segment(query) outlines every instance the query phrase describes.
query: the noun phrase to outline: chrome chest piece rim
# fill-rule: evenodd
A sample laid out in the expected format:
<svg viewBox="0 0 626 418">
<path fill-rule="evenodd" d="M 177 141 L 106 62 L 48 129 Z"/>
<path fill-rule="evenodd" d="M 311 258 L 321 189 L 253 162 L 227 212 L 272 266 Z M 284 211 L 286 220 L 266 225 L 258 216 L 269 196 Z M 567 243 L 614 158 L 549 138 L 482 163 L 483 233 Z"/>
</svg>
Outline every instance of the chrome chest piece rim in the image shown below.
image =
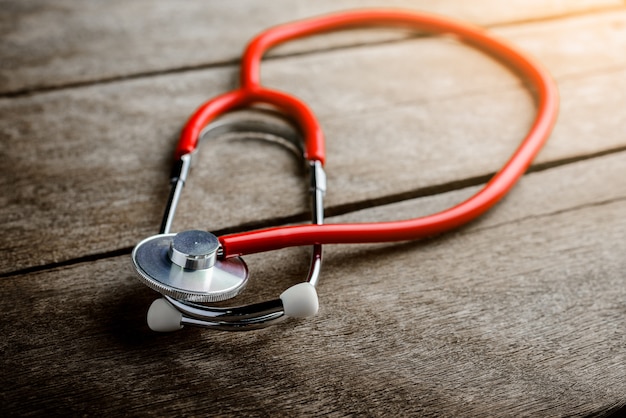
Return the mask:
<svg viewBox="0 0 626 418">
<path fill-rule="evenodd" d="M 193 230 L 172 234 L 161 234 L 150 237 L 137 244 L 132 253 L 132 261 L 139 279 L 151 288 L 163 294 L 179 300 L 199 302 L 214 302 L 226 300 L 234 297 L 242 291 L 248 280 L 248 269 L 244 261 L 239 257 L 222 260 L 217 259 L 219 243 L 216 237 L 209 232 Z"/>
</svg>

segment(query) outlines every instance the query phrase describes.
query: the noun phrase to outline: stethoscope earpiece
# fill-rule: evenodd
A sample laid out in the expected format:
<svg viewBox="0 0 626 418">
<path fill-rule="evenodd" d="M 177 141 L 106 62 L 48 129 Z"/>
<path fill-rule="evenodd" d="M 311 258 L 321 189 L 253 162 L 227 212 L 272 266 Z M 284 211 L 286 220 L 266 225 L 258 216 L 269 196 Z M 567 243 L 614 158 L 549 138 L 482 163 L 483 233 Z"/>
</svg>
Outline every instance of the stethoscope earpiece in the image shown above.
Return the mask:
<svg viewBox="0 0 626 418">
<path fill-rule="evenodd" d="M 173 306 L 164 298 L 158 298 L 150 306 L 147 313 L 147 324 L 151 330 L 159 332 L 170 332 L 179 330 L 183 328 L 182 322 L 182 313 Z"/>
<path fill-rule="evenodd" d="M 319 307 L 319 303 L 317 293 L 315 287 L 310 283 L 304 282 L 295 285 L 289 288 L 282 293 L 279 298 L 281 299 L 285 315 L 289 317 L 298 318 L 305 318 L 313 316 L 317 314 Z"/>
</svg>

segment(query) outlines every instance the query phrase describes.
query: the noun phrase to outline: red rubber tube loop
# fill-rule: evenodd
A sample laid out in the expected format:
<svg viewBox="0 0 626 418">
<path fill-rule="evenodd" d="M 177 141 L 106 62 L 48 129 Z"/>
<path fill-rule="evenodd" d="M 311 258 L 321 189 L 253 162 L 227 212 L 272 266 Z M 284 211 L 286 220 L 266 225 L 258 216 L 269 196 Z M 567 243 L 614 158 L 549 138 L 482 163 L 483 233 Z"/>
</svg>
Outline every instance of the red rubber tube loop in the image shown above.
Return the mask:
<svg viewBox="0 0 626 418">
<path fill-rule="evenodd" d="M 201 132 L 206 125 L 216 118 L 228 112 L 258 104 L 270 105 L 294 120 L 300 128 L 305 139 L 305 159 L 325 161 L 324 139 L 322 131 L 314 115 L 308 106 L 294 97 L 278 91 L 257 87 L 253 89 L 246 89 L 242 88 L 234 90 L 216 97 L 202 105 L 190 118 L 183 129 L 176 151 L 175 158 L 179 160 L 181 156 L 192 152 L 196 149 Z"/>
<path fill-rule="evenodd" d="M 393 222 L 344 224 L 306 225 L 273 228 L 223 236 L 219 238 L 225 257 L 268 251 L 291 246 L 323 244 L 385 242 L 412 240 L 436 235 L 460 226 L 478 217 L 492 207 L 508 192 L 527 169 L 549 136 L 556 121 L 558 110 L 558 92 L 554 82 L 546 70 L 537 62 L 508 43 L 489 34 L 481 28 L 439 16 L 411 11 L 389 10 L 360 10 L 329 15 L 300 21 L 274 27 L 260 34 L 250 42 L 243 56 L 241 66 L 241 88 L 216 98 L 203 105 L 190 120 L 183 131 L 179 153 L 189 152 L 195 148 L 198 134 L 211 119 L 224 112 L 258 103 L 270 104 L 294 118 L 303 131 L 306 145 L 307 158 L 324 162 L 324 146 L 321 130 L 314 116 L 306 105 L 292 96 L 263 88 L 260 83 L 260 62 L 265 52 L 276 45 L 293 39 L 349 27 L 378 25 L 407 27 L 433 33 L 449 33 L 502 61 L 534 87 L 537 101 L 537 115 L 527 135 L 513 155 L 495 176 L 476 194 L 462 203 L 441 212 L 423 217 Z"/>
</svg>

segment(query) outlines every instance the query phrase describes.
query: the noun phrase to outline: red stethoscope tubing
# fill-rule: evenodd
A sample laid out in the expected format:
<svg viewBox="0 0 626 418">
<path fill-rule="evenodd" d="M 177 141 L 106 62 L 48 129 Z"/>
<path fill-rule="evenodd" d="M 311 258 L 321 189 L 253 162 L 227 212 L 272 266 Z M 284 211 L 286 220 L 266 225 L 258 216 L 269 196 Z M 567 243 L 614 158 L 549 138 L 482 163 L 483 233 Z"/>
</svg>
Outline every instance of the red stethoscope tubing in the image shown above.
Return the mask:
<svg viewBox="0 0 626 418">
<path fill-rule="evenodd" d="M 194 151 L 202 129 L 217 116 L 229 111 L 257 104 L 271 105 L 292 118 L 299 125 L 305 140 L 305 158 L 325 162 L 324 140 L 321 128 L 309 107 L 298 99 L 285 93 L 265 88 L 260 83 L 260 65 L 262 57 L 267 50 L 283 42 L 324 32 L 351 27 L 377 25 L 403 26 L 434 33 L 450 33 L 499 59 L 528 81 L 535 91 L 537 102 L 537 115 L 527 135 L 510 159 L 478 193 L 458 205 L 438 213 L 413 219 L 389 222 L 287 226 L 234 234 L 220 237 L 224 258 L 294 246 L 322 244 L 387 242 L 412 240 L 436 235 L 458 227 L 478 217 L 492 207 L 508 192 L 527 169 L 548 138 L 555 123 L 558 111 L 558 94 L 556 86 L 550 75 L 540 64 L 505 41 L 488 34 L 484 29 L 439 16 L 411 11 L 391 10 L 359 10 L 328 15 L 277 26 L 261 33 L 250 42 L 241 60 L 241 87 L 212 99 L 199 108 L 182 131 L 176 157 Z"/>
</svg>

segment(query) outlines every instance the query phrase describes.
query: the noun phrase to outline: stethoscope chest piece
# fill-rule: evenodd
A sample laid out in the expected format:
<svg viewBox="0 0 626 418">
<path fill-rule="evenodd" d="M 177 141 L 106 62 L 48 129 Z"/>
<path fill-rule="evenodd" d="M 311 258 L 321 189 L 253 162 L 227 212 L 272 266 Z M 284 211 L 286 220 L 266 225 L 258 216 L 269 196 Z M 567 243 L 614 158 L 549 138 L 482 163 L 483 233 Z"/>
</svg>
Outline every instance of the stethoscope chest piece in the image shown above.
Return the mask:
<svg viewBox="0 0 626 418">
<path fill-rule="evenodd" d="M 150 237 L 137 244 L 132 253 L 132 261 L 140 280 L 153 289 L 165 295 L 181 300 L 199 302 L 215 302 L 233 298 L 242 291 L 248 281 L 248 269 L 244 261 L 238 257 L 221 260 L 217 258 L 219 242 L 213 234 L 203 231 L 192 230 L 173 234 L 161 234 Z"/>
</svg>

